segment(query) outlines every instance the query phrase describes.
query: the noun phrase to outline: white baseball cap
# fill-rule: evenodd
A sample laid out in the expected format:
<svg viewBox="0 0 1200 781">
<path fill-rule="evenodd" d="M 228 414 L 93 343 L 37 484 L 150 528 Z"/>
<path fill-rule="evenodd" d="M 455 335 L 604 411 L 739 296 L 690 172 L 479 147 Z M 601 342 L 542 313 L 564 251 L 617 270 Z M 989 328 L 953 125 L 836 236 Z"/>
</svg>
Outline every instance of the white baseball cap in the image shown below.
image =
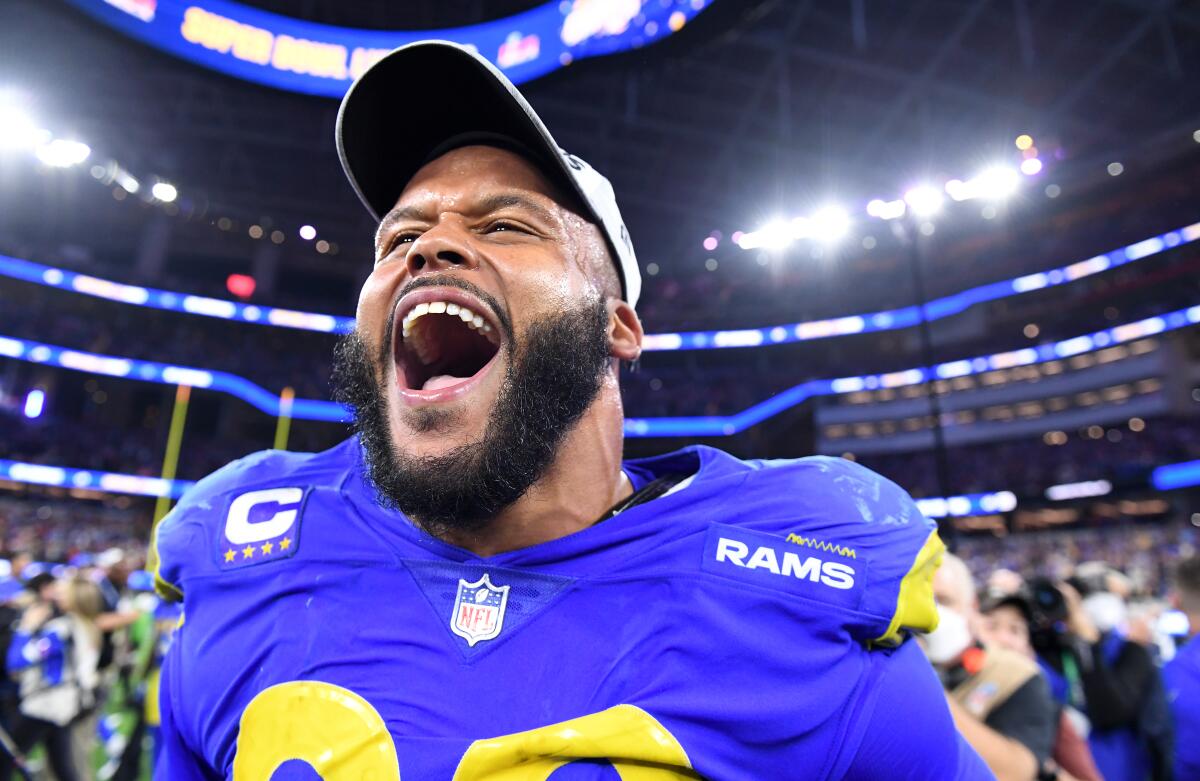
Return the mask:
<svg viewBox="0 0 1200 781">
<path fill-rule="evenodd" d="M 560 148 L 529 103 L 501 71 L 472 49 L 449 41 L 429 40 L 401 46 L 377 61 L 352 84 L 342 101 L 336 124 L 336 142 L 340 159 L 350 183 L 376 221 L 392 209 L 413 175 L 434 157 L 470 138 L 501 138 L 514 142 L 513 147 L 533 156 L 544 172 L 567 184 L 580 197 L 591 218 L 604 235 L 621 277 L 624 299 L 635 307 L 641 290 L 641 277 L 634 250 L 609 181 L 584 161 Z M 445 89 L 431 92 L 427 86 L 435 77 Z"/>
</svg>

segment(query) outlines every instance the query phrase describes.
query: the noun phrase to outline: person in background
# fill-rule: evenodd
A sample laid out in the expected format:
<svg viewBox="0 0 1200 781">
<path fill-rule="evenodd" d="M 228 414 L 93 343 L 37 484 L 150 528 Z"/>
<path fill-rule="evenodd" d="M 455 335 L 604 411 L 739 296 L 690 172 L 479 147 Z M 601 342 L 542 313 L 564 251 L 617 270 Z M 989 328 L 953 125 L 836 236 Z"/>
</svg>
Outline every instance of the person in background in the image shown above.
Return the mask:
<svg viewBox="0 0 1200 781">
<path fill-rule="evenodd" d="M 100 650 L 100 631 L 94 622 L 104 606 L 101 593 L 94 583 L 79 577 L 59 581 L 51 573 L 43 572 L 34 576 L 26 586 L 36 596 L 18 622 L 7 652 L 7 670 L 20 678 L 20 720 L 12 732 L 17 748 L 23 753 L 39 743 L 44 744 L 48 762 L 59 781 L 73 781 L 82 777 L 73 756 L 71 723 L 92 706 L 97 682 L 96 673 Z M 7 777 L 13 765 L 8 757 L 0 766 L 0 778 Z"/>
<path fill-rule="evenodd" d="M 9 563 L 5 560 L 0 560 L 0 570 L 9 570 L 0 576 L 0 649 L 6 650 L 10 645 L 15 627 L 22 614 L 29 595 L 21 581 L 11 575 L 11 568 L 3 566 Z M 0 729 L 4 734 L 0 741 L 9 740 L 13 728 L 18 719 L 19 689 L 15 681 L 8 675 L 5 654 L 0 653 Z"/>
<path fill-rule="evenodd" d="M 977 751 L 1000 781 L 1034 781 L 1050 754 L 1055 729 L 1056 707 L 1036 664 L 1026 656 L 1006 648 L 982 642 L 982 621 L 973 580 L 964 562 L 948 553 L 933 580 L 939 618 L 938 627 L 924 639 L 926 654 L 937 669 L 945 687 L 954 722 L 968 743 Z"/>
<path fill-rule="evenodd" d="M 1031 583 L 1034 609 L 1032 641 L 1055 698 L 1081 715 L 1078 726 L 1087 739 L 1095 762 L 1106 781 L 1165 781 L 1170 778 L 1171 731 L 1161 676 L 1151 650 L 1127 637 L 1127 606 L 1120 592 L 1124 581 L 1107 568 L 1081 565 L 1071 583 L 1041 580 Z"/>
<path fill-rule="evenodd" d="M 1174 772 L 1176 781 L 1189 781 L 1200 778 L 1200 639 L 1200 575 L 1200 556 L 1194 555 L 1177 564 L 1173 585 L 1173 601 L 1176 607 L 1186 615 L 1189 623 L 1189 639 L 1165 667 L 1163 673 L 1176 731 Z"/>
<path fill-rule="evenodd" d="M 991 594 L 981 610 L 983 619 L 981 634 L 986 645 L 1004 648 L 1032 660 L 1037 660 L 1032 644 L 1030 624 L 1032 617 L 1032 607 L 1023 587 L 1016 583 L 1019 589 L 1011 593 Z M 1076 729 L 1066 708 L 1059 708 L 1051 759 L 1043 765 L 1042 778 L 1060 781 L 1103 781 L 1086 741 Z M 988 581 L 995 588 L 994 581 Z"/>
</svg>

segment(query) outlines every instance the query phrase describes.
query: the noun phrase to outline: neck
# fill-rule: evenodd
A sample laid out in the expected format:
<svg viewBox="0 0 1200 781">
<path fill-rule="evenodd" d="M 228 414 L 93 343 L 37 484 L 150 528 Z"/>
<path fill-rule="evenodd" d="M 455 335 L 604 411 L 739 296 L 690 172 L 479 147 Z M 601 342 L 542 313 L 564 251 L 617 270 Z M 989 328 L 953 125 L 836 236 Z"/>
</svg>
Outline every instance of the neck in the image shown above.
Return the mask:
<svg viewBox="0 0 1200 781">
<path fill-rule="evenodd" d="M 532 546 L 563 537 L 591 526 L 606 511 L 632 494 L 632 486 L 621 470 L 623 439 L 623 414 L 616 378 L 610 374 L 592 405 L 564 439 L 553 462 L 546 472 L 523 496 L 478 530 L 471 532 L 448 532 L 441 536 L 445 541 L 484 557 Z"/>
</svg>

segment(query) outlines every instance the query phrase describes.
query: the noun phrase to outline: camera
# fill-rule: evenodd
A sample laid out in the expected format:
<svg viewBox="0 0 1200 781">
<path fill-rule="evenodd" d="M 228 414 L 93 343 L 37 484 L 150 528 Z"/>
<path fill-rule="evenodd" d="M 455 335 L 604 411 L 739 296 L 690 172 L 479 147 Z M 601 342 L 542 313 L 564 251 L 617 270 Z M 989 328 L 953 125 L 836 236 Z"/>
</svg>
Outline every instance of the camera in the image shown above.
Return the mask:
<svg viewBox="0 0 1200 781">
<path fill-rule="evenodd" d="M 1065 597 L 1052 580 L 1045 578 L 1036 578 L 1029 581 L 1027 597 L 1030 611 L 1029 623 L 1031 643 L 1038 653 L 1061 648 L 1068 631 L 1067 626 L 1068 609 Z"/>
</svg>

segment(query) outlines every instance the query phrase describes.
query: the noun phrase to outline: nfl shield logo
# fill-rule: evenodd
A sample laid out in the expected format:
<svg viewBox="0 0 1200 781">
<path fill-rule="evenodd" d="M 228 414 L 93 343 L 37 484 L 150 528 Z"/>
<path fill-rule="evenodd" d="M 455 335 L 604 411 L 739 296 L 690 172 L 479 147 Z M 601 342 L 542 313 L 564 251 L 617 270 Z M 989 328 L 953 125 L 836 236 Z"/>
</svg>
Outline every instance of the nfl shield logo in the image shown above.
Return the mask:
<svg viewBox="0 0 1200 781">
<path fill-rule="evenodd" d="M 477 581 L 469 583 L 464 579 L 459 580 L 451 624 L 452 631 L 466 640 L 472 648 L 476 643 L 497 637 L 501 633 L 510 586 L 494 586 L 486 573 Z"/>
</svg>

